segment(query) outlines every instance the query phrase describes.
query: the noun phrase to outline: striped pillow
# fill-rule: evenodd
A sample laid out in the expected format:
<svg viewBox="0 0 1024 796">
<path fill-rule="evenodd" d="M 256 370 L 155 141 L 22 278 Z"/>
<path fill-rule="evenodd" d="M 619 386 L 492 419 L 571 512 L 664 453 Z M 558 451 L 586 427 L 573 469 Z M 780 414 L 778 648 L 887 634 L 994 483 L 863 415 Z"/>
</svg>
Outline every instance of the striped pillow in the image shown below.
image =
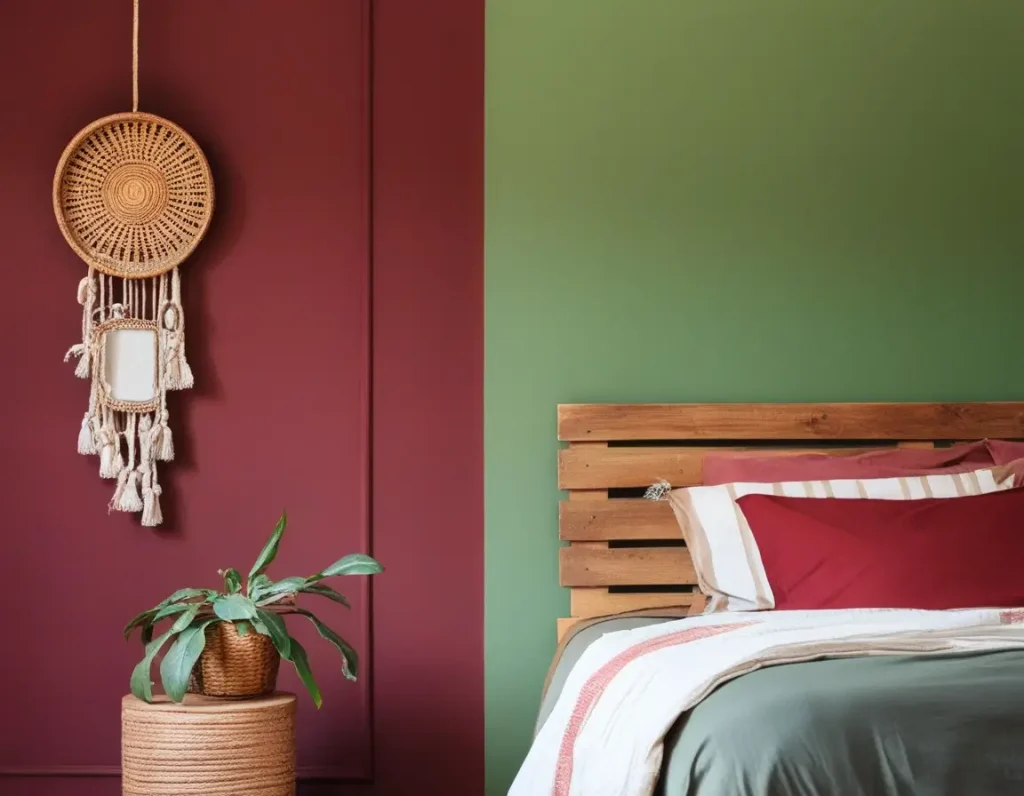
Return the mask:
<svg viewBox="0 0 1024 796">
<path fill-rule="evenodd" d="M 668 493 L 668 498 L 690 551 L 700 589 L 710 597 L 706 613 L 771 609 L 776 606 L 756 543 L 745 518 L 736 501 L 747 494 L 770 494 L 794 497 L 868 498 L 902 500 L 955 497 L 988 493 L 1012 487 L 1024 466 L 1024 459 L 1008 465 L 962 473 L 875 479 L 846 479 L 823 481 L 798 481 L 775 483 L 736 483 L 675 489 Z"/>
</svg>

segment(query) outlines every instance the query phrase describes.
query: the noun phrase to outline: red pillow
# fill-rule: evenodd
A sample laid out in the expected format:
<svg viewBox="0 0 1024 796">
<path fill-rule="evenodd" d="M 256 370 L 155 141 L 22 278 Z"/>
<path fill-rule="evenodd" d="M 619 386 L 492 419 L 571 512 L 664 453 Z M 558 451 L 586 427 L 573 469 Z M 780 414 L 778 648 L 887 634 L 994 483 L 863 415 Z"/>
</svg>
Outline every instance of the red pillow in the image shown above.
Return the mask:
<svg viewBox="0 0 1024 796">
<path fill-rule="evenodd" d="M 767 495 L 746 495 L 737 501 L 754 536 L 778 609 L 901 608 L 938 609 L 1024 606 L 1024 489 L 1012 489 L 988 494 L 950 499 L 935 498 L 903 501 L 868 499 L 796 498 Z"/>
<path fill-rule="evenodd" d="M 769 456 L 739 453 L 705 454 L 702 478 L 704 485 L 716 485 L 735 482 L 772 483 L 791 481 L 880 478 L 963 472 L 980 469 L 988 465 L 1001 465 L 1024 456 L 1024 443 L 999 440 L 985 440 L 943 448 L 927 449 L 894 448 L 846 456 L 831 456 L 824 454 L 801 454 Z"/>
</svg>

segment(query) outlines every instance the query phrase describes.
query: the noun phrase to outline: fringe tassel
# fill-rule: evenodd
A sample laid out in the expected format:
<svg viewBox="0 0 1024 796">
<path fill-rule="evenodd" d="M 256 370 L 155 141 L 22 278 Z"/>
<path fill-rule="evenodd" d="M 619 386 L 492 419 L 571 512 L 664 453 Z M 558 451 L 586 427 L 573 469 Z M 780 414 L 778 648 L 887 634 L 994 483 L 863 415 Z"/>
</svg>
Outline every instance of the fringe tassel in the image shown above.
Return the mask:
<svg viewBox="0 0 1024 796">
<path fill-rule="evenodd" d="M 92 431 L 92 425 L 94 419 L 90 413 L 86 412 L 83 418 L 78 436 L 77 447 L 78 453 L 84 455 L 92 455 L 97 453 L 96 443 Z"/>
<path fill-rule="evenodd" d="M 189 364 L 185 356 L 184 343 L 184 336 L 182 332 L 180 336 L 178 349 L 179 353 L 179 385 L 178 389 L 190 389 L 194 387 L 194 376 Z"/>
<path fill-rule="evenodd" d="M 88 346 L 84 344 L 74 344 L 66 353 L 64 357 L 64 362 L 68 362 L 73 356 L 79 358 L 74 372 L 76 377 L 84 379 L 90 378 L 91 374 L 91 358 Z"/>
<path fill-rule="evenodd" d="M 142 513 L 141 522 L 144 527 L 155 527 L 161 524 L 163 520 L 159 499 L 161 491 L 156 479 L 156 466 L 154 460 L 154 447 L 159 442 L 161 434 L 161 426 L 150 419 L 149 415 L 144 415 L 139 424 L 140 469 L 142 488 Z"/>
<path fill-rule="evenodd" d="M 120 449 L 120 434 L 115 426 L 113 412 L 105 408 L 101 435 L 102 445 L 100 467 L 100 477 L 107 479 L 117 478 L 125 466 Z"/>
<path fill-rule="evenodd" d="M 117 484 L 112 497 L 108 505 L 108 513 L 120 509 L 121 500 L 125 490 L 127 482 L 128 472 L 126 469 L 122 469 L 117 476 Z"/>
<path fill-rule="evenodd" d="M 162 410 L 159 424 L 153 428 L 155 458 L 160 461 L 173 461 L 175 454 L 172 432 L 168 422 L 169 418 L 167 411 Z"/>
<path fill-rule="evenodd" d="M 83 307 L 82 330 L 82 343 L 74 345 L 65 355 L 65 363 L 73 356 L 79 357 L 75 370 L 75 374 L 78 378 L 87 379 L 92 375 L 91 364 L 92 325 L 94 305 L 97 293 L 97 289 L 93 279 L 94 270 L 90 267 L 89 274 L 80 281 L 77 292 L 77 301 Z"/>
<path fill-rule="evenodd" d="M 111 505 L 116 510 L 128 512 L 137 512 L 143 510 L 143 504 L 138 491 L 138 474 L 135 469 L 136 461 L 135 451 L 136 443 L 137 418 L 135 414 L 129 414 L 124 434 L 128 449 L 128 461 L 127 466 L 118 476 L 118 487 Z M 148 415 L 144 417 L 148 420 Z"/>
<path fill-rule="evenodd" d="M 128 471 L 126 484 L 121 494 L 117 508 L 121 511 L 128 512 L 139 512 L 143 510 L 144 506 L 143 502 L 139 495 L 138 482 L 139 473 L 135 470 Z"/>
<path fill-rule="evenodd" d="M 167 370 L 166 388 L 173 390 L 191 389 L 194 385 L 194 376 L 185 354 L 184 314 L 181 299 L 180 275 L 178 269 L 174 268 L 171 273 L 170 298 L 165 300 L 162 306 L 162 323 L 167 332 L 165 347 Z M 167 322 L 168 313 L 173 313 L 173 324 Z M 162 284 L 162 294 L 166 288 Z"/>
<path fill-rule="evenodd" d="M 155 482 L 155 469 L 151 472 L 144 474 L 142 491 L 143 497 L 143 505 L 141 522 L 144 527 L 158 527 L 163 521 L 161 507 L 159 499 L 163 489 Z"/>
</svg>

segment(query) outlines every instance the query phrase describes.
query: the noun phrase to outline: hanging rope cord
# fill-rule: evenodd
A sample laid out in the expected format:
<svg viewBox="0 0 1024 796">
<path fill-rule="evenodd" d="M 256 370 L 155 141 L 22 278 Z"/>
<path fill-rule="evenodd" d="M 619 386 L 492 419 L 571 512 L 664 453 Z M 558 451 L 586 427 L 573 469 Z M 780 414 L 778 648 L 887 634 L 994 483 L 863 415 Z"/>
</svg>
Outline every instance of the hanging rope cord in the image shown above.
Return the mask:
<svg viewBox="0 0 1024 796">
<path fill-rule="evenodd" d="M 139 104 L 139 4 L 140 0 L 134 0 L 133 5 L 133 65 L 132 69 L 133 73 L 133 112 L 138 112 Z"/>
</svg>

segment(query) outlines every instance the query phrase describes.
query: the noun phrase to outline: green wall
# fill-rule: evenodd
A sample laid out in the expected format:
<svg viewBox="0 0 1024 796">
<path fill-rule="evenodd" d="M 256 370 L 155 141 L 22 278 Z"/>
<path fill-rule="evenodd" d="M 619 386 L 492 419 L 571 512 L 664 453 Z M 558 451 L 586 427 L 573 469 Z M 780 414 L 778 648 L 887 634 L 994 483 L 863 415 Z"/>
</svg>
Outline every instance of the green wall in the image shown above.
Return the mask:
<svg viewBox="0 0 1024 796">
<path fill-rule="evenodd" d="M 488 8 L 486 303 L 486 643 L 488 794 L 503 794 L 527 749 L 541 685 L 555 645 L 555 618 L 568 611 L 568 596 L 557 584 L 555 406 L 558 402 L 1008 399 L 1024 395 L 1024 369 L 1018 308 L 1024 286 L 1024 2 L 1000 0 L 490 0 Z"/>
</svg>

